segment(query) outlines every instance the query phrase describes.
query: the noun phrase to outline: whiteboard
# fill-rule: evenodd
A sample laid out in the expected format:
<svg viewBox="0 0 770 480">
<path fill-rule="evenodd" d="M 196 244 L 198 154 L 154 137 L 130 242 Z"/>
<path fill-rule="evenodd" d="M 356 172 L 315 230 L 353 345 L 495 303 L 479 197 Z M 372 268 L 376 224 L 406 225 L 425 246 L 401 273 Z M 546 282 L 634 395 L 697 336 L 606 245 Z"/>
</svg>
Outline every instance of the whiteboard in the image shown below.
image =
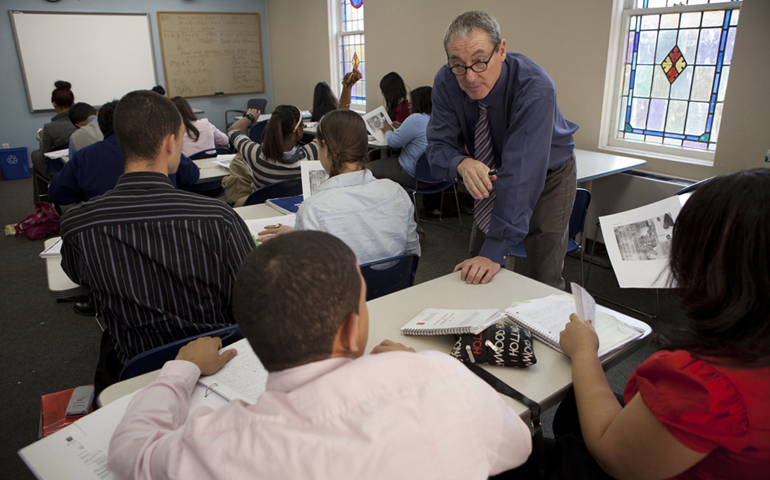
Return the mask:
<svg viewBox="0 0 770 480">
<path fill-rule="evenodd" d="M 158 84 L 151 34 L 149 14 L 106 14 L 9 11 L 29 104 L 30 112 L 52 110 L 51 97 L 55 81 L 63 80 L 71 83 L 76 102 L 84 102 L 94 105 L 100 105 L 121 97 L 132 90 L 149 89 Z"/>
</svg>

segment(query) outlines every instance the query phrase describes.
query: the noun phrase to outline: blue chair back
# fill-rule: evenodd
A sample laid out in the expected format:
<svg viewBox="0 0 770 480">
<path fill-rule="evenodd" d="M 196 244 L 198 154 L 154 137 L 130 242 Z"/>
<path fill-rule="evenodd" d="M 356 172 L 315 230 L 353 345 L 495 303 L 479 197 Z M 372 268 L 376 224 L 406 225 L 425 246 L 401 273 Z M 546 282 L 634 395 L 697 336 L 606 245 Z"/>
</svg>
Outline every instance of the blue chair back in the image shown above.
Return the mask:
<svg viewBox="0 0 770 480">
<path fill-rule="evenodd" d="M 119 376 L 119 380 L 123 380 L 147 373 L 161 368 L 167 361 L 172 360 L 177 356 L 179 350 L 189 342 L 198 338 L 208 336 L 216 336 L 221 337 L 223 346 L 227 346 L 243 338 L 238 325 L 234 324 L 229 326 L 196 335 L 169 343 L 169 344 L 154 348 L 137 355 L 128 361 L 124 366 Z"/>
<path fill-rule="evenodd" d="M 415 170 L 415 177 L 416 183 L 414 188 L 408 187 L 403 187 L 407 190 L 416 194 L 431 194 L 443 191 L 452 186 L 452 182 L 445 182 L 432 177 L 429 164 L 425 152 L 419 158 Z M 418 189 L 418 182 L 425 184 L 429 184 L 429 186 L 423 185 Z"/>
<path fill-rule="evenodd" d="M 293 180 L 287 180 L 268 185 L 257 190 L 251 193 L 245 202 L 243 206 L 254 205 L 264 203 L 269 199 L 275 198 L 292 197 L 302 195 L 302 184 L 300 179 L 295 179 Z"/>
<path fill-rule="evenodd" d="M 416 254 L 405 254 L 360 265 L 361 273 L 365 280 L 367 287 L 367 301 L 413 286 L 414 284 L 417 266 L 419 261 L 419 256 Z"/>
<path fill-rule="evenodd" d="M 216 157 L 219 155 L 227 155 L 233 153 L 226 147 L 214 147 L 216 148 L 201 151 L 194 154 L 189 157 L 192 160 L 197 160 Z"/>
<path fill-rule="evenodd" d="M 249 138 L 253 141 L 261 145 L 264 141 L 264 134 L 266 126 L 268 121 L 264 120 L 259 122 L 258 122 L 252 126 L 248 133 Z"/>
<path fill-rule="evenodd" d="M 267 113 L 266 112 L 267 99 L 256 98 L 248 100 L 247 105 L 248 110 L 252 108 L 259 110 L 261 114 Z"/>
</svg>

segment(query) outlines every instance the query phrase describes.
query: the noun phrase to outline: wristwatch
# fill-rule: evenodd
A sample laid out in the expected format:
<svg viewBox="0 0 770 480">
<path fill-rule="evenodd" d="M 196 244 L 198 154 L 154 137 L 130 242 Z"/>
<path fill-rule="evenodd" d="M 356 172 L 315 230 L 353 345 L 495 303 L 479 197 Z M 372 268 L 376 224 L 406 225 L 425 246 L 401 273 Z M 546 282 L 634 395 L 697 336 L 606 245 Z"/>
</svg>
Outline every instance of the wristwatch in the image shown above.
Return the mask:
<svg viewBox="0 0 770 480">
<path fill-rule="evenodd" d="M 253 114 L 249 113 L 246 113 L 244 116 L 247 118 L 253 123 L 255 122 L 255 118 Z"/>
</svg>

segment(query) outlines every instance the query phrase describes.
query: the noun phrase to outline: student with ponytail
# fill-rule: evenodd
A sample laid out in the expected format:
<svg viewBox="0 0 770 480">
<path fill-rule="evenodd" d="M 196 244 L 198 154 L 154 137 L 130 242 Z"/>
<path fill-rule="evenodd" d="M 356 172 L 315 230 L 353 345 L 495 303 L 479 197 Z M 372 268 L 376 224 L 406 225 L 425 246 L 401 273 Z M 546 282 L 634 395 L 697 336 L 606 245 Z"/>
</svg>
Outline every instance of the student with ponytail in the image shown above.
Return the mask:
<svg viewBox="0 0 770 480">
<path fill-rule="evenodd" d="M 345 242 L 355 253 L 359 264 L 365 263 L 408 253 L 421 253 L 414 215 L 414 208 L 408 196 L 400 185 L 388 179 L 376 179 L 369 170 L 365 168 L 368 140 L 366 126 L 360 115 L 350 110 L 334 110 L 323 116 L 317 127 L 317 138 L 320 161 L 330 177 L 320 185 L 320 190 L 303 202 L 298 211 L 295 226 L 296 230 L 316 230 L 331 233 Z M 277 225 L 268 227 L 258 235 L 260 242 L 294 230 L 290 227 Z"/>
<path fill-rule="evenodd" d="M 255 189 L 281 181 L 300 178 L 300 160 L 318 160 L 318 147 L 315 141 L 306 145 L 297 145 L 303 136 L 302 119 L 301 111 L 294 105 L 279 105 L 272 114 L 267 124 L 262 145 L 250 140 L 245 131 L 248 126 L 256 122 L 260 112 L 255 109 L 249 109 L 246 115 L 232 125 L 228 131 L 232 145 L 242 156 L 251 169 Z"/>
</svg>

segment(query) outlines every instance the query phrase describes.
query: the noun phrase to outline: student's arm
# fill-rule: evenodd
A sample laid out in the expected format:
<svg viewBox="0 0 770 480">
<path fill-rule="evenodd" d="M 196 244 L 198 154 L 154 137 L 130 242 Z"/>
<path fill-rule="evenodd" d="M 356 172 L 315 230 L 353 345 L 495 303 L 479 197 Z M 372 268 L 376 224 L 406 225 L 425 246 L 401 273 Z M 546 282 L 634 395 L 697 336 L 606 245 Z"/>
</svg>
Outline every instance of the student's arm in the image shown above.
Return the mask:
<svg viewBox="0 0 770 480">
<path fill-rule="evenodd" d="M 352 88 L 355 83 L 362 78 L 362 74 L 356 69 L 346 74 L 343 78 L 343 87 L 342 91 L 340 95 L 339 105 L 338 109 L 349 109 L 351 102 Z"/>
<path fill-rule="evenodd" d="M 597 355 L 599 343 L 598 338 L 590 322 L 583 322 L 577 315 L 571 314 L 569 323 L 560 335 L 560 347 L 572 360 L 572 377 L 578 412 L 583 437 L 590 452 L 607 473 L 618 479 L 666 479 L 683 472 L 705 458 L 706 454 L 691 450 L 678 441 L 652 413 L 637 393 L 625 408 L 621 407 L 610 388 Z"/>
<path fill-rule="evenodd" d="M 407 205 L 406 211 L 408 209 L 407 234 L 407 241 L 405 247 L 405 254 L 416 253 L 419 257 L 421 254 L 421 247 L 419 241 L 419 235 L 417 231 L 417 226 L 414 213 L 414 204 L 409 199 L 407 194 L 402 189 L 401 191 Z"/>
<path fill-rule="evenodd" d="M 54 146 L 53 144 L 53 140 L 50 133 L 49 129 L 47 125 L 43 127 L 41 141 L 41 152 L 44 153 L 51 151 Z"/>
<path fill-rule="evenodd" d="M 200 170 L 196 164 L 188 157 L 182 154 L 180 157 L 180 162 L 176 174 L 176 178 L 177 188 L 189 187 L 197 183 L 200 177 Z"/>
<path fill-rule="evenodd" d="M 390 148 L 403 148 L 416 138 L 419 134 L 420 125 L 416 118 L 420 115 L 410 115 L 399 128 L 394 131 L 391 129 L 385 132 L 386 142 Z"/>
<path fill-rule="evenodd" d="M 75 152 L 74 145 L 72 140 L 71 138 L 68 142 L 68 158 L 71 159 L 72 159 Z"/>
<path fill-rule="evenodd" d="M 212 129 L 214 140 L 216 146 L 228 146 L 229 142 L 229 139 L 227 135 L 219 130 L 217 127 L 210 123 Z"/>
<path fill-rule="evenodd" d="M 180 466 L 172 462 L 181 462 L 185 460 L 179 451 L 185 447 L 182 441 L 169 435 L 182 425 L 188 413 L 190 396 L 201 374 L 213 374 L 238 353 L 231 349 L 219 356 L 218 351 L 221 346 L 221 339 L 217 337 L 204 337 L 191 342 L 180 350 L 175 360 L 165 364 L 157 379 L 134 396 L 114 434 L 109 446 L 108 469 L 122 478 L 147 479 L 170 476 L 167 472 Z"/>
</svg>

